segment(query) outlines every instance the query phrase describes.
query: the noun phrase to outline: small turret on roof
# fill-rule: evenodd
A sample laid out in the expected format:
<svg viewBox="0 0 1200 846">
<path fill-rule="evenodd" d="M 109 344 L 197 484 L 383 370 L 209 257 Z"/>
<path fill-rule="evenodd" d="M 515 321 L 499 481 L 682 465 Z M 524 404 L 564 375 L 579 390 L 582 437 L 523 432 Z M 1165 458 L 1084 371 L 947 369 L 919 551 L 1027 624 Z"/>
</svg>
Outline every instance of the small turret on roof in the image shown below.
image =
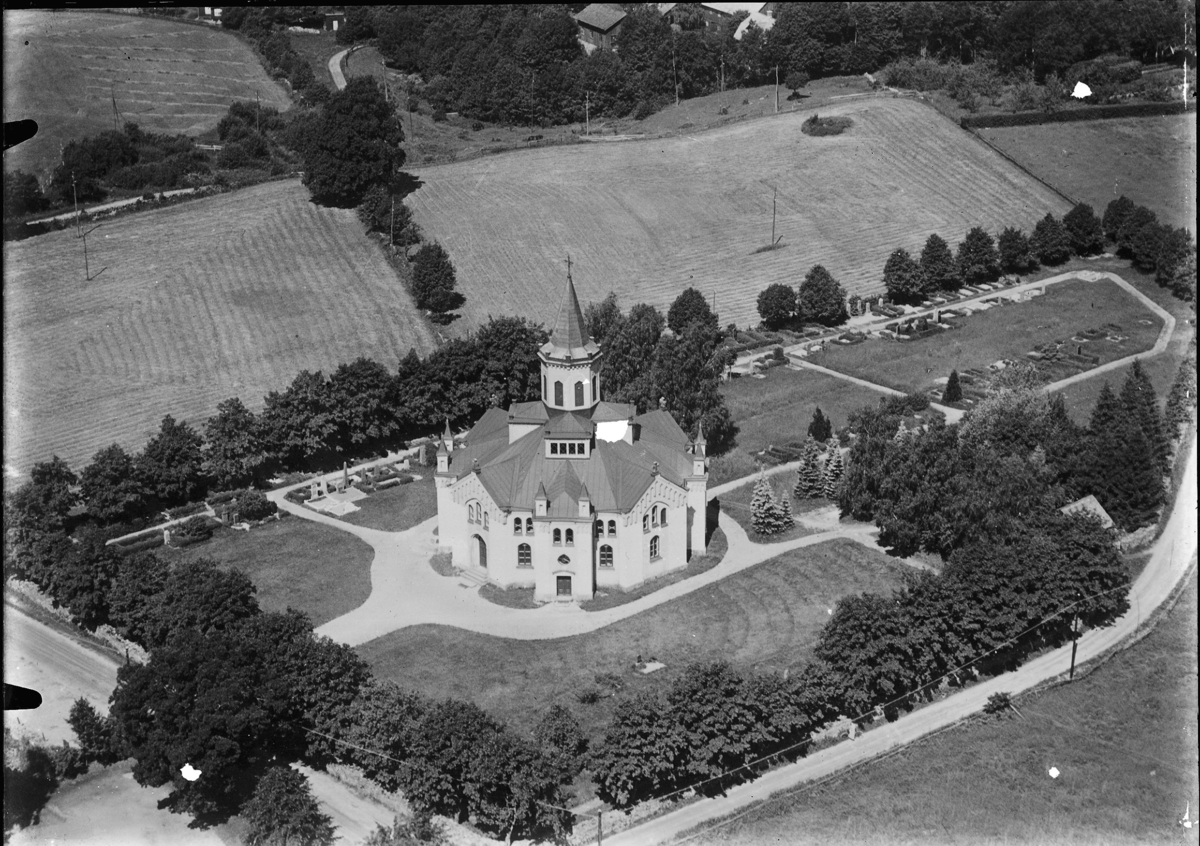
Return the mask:
<svg viewBox="0 0 1200 846">
<path fill-rule="evenodd" d="M 702 420 L 697 422 L 697 435 L 694 441 L 694 446 L 698 449 L 700 454 L 705 454 L 706 442 L 704 434 Z"/>
<path fill-rule="evenodd" d="M 453 434 L 448 419 L 446 419 L 444 431 L 442 439 L 448 450 L 453 449 Z"/>
</svg>

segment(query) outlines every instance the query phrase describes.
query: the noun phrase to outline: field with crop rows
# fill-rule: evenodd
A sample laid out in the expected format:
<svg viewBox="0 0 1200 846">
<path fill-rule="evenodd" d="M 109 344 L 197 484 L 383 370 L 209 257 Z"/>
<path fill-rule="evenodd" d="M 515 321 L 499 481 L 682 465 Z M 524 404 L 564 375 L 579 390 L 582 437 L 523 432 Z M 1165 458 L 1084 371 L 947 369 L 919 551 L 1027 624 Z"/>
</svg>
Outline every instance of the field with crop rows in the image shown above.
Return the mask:
<svg viewBox="0 0 1200 846">
<path fill-rule="evenodd" d="M 1090 204 L 1101 214 L 1109 202 L 1123 194 L 1155 211 L 1161 221 L 1196 232 L 1196 116 L 1184 115 L 1111 119 L 1020 127 L 986 128 L 978 132 L 1030 170 L 1076 199 Z"/>
<path fill-rule="evenodd" d="M 268 76 L 248 45 L 218 28 L 184 24 L 159 18 L 89 12 L 4 10 L 4 120 L 33 119 L 40 125 L 37 137 L 4 154 L 4 170 L 20 168 L 45 179 L 60 158 L 60 145 L 113 127 L 113 99 L 121 118 L 149 131 L 195 135 L 214 128 L 233 100 L 254 100 L 257 93 L 263 104 L 283 110 L 291 106 L 287 92 Z"/>
<path fill-rule="evenodd" d="M 550 322 L 557 311 L 567 252 L 572 256 L 581 301 L 598 300 L 613 289 L 626 307 L 641 300 L 665 308 L 689 284 L 715 299 L 722 323 L 757 324 L 756 297 L 770 283 L 798 284 L 812 264 L 823 263 L 852 294 L 880 292 L 883 264 L 896 247 L 918 250 L 932 231 L 955 243 L 976 224 L 995 232 L 1008 224 L 1028 228 L 1048 211 L 1061 214 L 1068 208 L 1063 200 L 929 108 L 907 99 L 852 99 L 820 110 L 823 115 L 849 115 L 856 123 L 842 136 L 813 138 L 799 131 L 807 111 L 747 122 L 693 136 L 543 149 L 415 170 L 424 185 L 407 199 L 427 236 L 442 241 L 458 268 L 459 286 L 467 298 L 464 326 L 478 325 L 490 314 L 522 314 Z M 772 190 L 778 188 L 778 250 L 752 254 L 771 238 Z"/>
<path fill-rule="evenodd" d="M 79 470 L 98 449 L 115 441 L 138 450 L 165 414 L 200 423 L 225 398 L 238 395 L 250 408 L 259 408 L 266 391 L 284 389 L 302 368 L 330 370 L 363 354 L 393 368 L 412 346 L 424 354 L 435 341 L 379 247 L 366 238 L 353 210 L 318 208 L 298 181 L 288 179 L 104 223 L 87 238 L 92 281 L 85 281 L 82 244 L 71 229 L 5 245 L 4 326 L 5 463 L 22 470 L 57 453 Z"/>
</svg>

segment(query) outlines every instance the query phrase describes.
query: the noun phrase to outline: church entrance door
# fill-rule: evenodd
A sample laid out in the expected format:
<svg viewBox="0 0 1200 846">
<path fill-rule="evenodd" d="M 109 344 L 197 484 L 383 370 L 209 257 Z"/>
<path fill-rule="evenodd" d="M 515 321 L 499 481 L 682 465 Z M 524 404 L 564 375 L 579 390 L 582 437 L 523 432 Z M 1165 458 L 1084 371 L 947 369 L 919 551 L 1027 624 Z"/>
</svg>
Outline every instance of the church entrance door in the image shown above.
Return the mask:
<svg viewBox="0 0 1200 846">
<path fill-rule="evenodd" d="M 557 596 L 562 597 L 572 597 L 571 576 L 559 576 L 556 578 L 557 586 Z"/>
<path fill-rule="evenodd" d="M 477 543 L 477 562 L 479 566 L 485 569 L 487 568 L 487 546 L 482 537 L 476 535 L 475 539 Z"/>
</svg>

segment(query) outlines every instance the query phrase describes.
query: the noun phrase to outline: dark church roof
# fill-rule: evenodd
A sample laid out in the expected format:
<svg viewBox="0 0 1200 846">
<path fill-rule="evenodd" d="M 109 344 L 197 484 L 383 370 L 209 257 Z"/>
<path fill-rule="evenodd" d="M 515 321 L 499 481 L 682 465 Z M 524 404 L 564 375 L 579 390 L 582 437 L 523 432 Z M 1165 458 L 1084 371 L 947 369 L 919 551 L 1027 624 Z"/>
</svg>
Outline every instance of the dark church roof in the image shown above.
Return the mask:
<svg viewBox="0 0 1200 846">
<path fill-rule="evenodd" d="M 594 509 L 599 512 L 626 512 L 632 509 L 652 482 L 655 468 L 666 480 L 683 487 L 691 470 L 691 458 L 686 452 L 689 440 L 670 415 L 663 411 L 654 411 L 633 418 L 638 437 L 632 443 L 597 440 L 589 458 L 547 457 L 544 442 L 549 426 L 570 420 L 572 426 L 592 425 L 590 412 L 548 412 L 549 422 L 509 444 L 506 411 L 491 408 L 467 435 L 465 448 L 452 452 L 450 470 L 457 480 L 472 472 L 477 460 L 480 481 L 501 508 L 532 509 L 539 489 L 544 487 L 549 500 L 548 514 L 552 517 L 577 517 L 579 497 L 585 486 Z M 628 408 L 613 403 L 609 406 L 625 412 Z M 628 420 L 627 412 L 614 419 Z"/>
</svg>

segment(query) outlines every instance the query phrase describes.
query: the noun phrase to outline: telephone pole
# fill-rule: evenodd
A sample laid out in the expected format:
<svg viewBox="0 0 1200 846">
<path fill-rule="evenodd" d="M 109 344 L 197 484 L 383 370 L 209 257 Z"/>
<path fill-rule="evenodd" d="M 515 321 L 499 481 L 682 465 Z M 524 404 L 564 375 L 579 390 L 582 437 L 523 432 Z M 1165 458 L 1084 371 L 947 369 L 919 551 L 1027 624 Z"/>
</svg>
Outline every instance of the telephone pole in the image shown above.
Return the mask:
<svg viewBox="0 0 1200 846">
<path fill-rule="evenodd" d="M 1076 591 L 1077 601 L 1073 611 L 1072 627 L 1072 643 L 1071 660 L 1069 672 L 1069 680 L 1073 680 L 1075 666 L 1078 641 L 1078 602 L 1082 600 L 1080 593 Z"/>
<path fill-rule="evenodd" d="M 590 136 L 590 92 L 585 91 L 585 136 Z"/>
<path fill-rule="evenodd" d="M 77 227 L 77 238 L 81 237 L 81 220 L 78 204 L 75 172 L 72 170 L 71 176 L 72 180 L 73 200 L 76 217 Z"/>
<path fill-rule="evenodd" d="M 778 64 L 775 67 L 775 113 L 779 113 L 779 77 L 778 73 L 779 69 Z"/>
</svg>

